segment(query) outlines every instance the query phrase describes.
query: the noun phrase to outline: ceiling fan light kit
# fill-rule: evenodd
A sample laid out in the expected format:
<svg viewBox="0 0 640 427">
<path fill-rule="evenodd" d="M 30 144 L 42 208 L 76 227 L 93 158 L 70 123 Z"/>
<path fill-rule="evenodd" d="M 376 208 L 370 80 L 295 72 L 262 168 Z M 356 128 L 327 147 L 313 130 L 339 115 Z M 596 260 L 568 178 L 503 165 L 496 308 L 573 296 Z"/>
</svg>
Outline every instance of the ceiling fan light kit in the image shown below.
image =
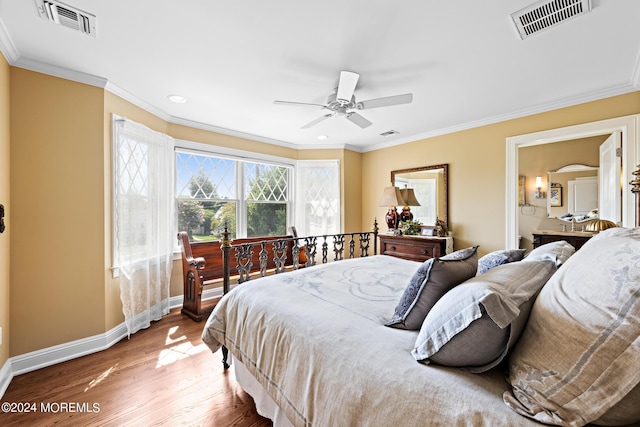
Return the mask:
<svg viewBox="0 0 640 427">
<path fill-rule="evenodd" d="M 343 117 L 363 129 L 374 124 L 354 110 L 362 110 L 411 103 L 414 96 L 410 93 L 379 98 L 358 102 L 356 100 L 355 91 L 359 78 L 359 74 L 348 71 L 341 71 L 338 86 L 327 98 L 325 105 L 319 104 L 276 100 L 273 104 L 296 106 L 312 106 L 332 111 L 302 126 L 302 129 L 307 129 L 331 117 Z"/>
</svg>

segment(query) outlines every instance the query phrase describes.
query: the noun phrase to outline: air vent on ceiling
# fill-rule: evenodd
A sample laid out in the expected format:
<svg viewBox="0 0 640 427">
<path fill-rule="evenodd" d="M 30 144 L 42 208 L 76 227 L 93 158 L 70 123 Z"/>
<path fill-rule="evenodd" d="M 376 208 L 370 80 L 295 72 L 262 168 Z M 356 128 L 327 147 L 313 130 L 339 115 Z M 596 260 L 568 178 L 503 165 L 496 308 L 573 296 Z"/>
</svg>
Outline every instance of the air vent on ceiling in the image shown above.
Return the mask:
<svg viewBox="0 0 640 427">
<path fill-rule="evenodd" d="M 525 39 L 543 30 L 580 15 L 587 13 L 591 11 L 591 0 L 541 0 L 512 14 L 511 17 L 521 38 Z"/>
<path fill-rule="evenodd" d="M 96 17 L 93 15 L 58 1 L 42 0 L 36 0 L 37 9 L 40 17 L 49 21 L 69 28 L 91 36 L 96 37 Z"/>
<path fill-rule="evenodd" d="M 399 132 L 394 130 L 390 130 L 379 134 L 384 137 L 394 135 L 399 133 Z"/>
</svg>

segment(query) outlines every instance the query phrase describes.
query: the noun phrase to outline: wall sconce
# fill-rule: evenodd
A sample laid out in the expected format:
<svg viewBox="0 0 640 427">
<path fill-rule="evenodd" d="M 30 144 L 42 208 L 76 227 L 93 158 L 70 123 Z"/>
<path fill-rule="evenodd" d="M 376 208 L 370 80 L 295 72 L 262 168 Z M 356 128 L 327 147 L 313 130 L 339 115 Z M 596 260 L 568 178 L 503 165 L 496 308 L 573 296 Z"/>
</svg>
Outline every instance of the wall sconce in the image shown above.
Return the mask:
<svg viewBox="0 0 640 427">
<path fill-rule="evenodd" d="M 538 199 L 544 199 L 545 197 L 545 193 L 541 191 L 542 184 L 542 180 L 541 176 L 537 176 L 536 179 L 536 187 L 535 198 Z"/>
<path fill-rule="evenodd" d="M 401 193 L 400 189 L 394 186 L 384 188 L 382 196 L 379 202 L 379 206 L 385 206 L 389 208 L 385 218 L 389 231 L 394 231 L 398 226 L 400 219 L 400 215 L 398 215 L 396 207 L 406 205 Z"/>
<path fill-rule="evenodd" d="M 405 186 L 405 188 L 400 190 L 402 198 L 403 198 L 405 203 L 403 207 L 402 213 L 400 214 L 400 218 L 403 222 L 412 220 L 414 216 L 410 210 L 410 206 L 420 206 L 420 204 L 417 200 L 415 196 L 414 190 Z"/>
</svg>

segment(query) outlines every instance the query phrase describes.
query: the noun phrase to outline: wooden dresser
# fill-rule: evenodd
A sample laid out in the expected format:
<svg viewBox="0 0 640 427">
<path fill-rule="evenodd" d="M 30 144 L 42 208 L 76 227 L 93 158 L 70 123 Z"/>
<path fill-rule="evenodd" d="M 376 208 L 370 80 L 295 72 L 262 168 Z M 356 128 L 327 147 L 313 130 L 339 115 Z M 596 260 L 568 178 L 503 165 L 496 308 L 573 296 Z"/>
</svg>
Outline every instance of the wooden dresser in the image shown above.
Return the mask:
<svg viewBox="0 0 640 427">
<path fill-rule="evenodd" d="M 431 258 L 443 256 L 452 251 L 453 241 L 452 237 L 403 236 L 399 236 L 379 234 L 380 244 L 380 254 L 416 261 L 424 261 Z"/>
<path fill-rule="evenodd" d="M 532 232 L 533 240 L 533 247 L 536 248 L 547 243 L 563 240 L 572 245 L 577 250 L 581 248 L 596 232 L 563 231 L 543 230 L 536 230 Z"/>
</svg>

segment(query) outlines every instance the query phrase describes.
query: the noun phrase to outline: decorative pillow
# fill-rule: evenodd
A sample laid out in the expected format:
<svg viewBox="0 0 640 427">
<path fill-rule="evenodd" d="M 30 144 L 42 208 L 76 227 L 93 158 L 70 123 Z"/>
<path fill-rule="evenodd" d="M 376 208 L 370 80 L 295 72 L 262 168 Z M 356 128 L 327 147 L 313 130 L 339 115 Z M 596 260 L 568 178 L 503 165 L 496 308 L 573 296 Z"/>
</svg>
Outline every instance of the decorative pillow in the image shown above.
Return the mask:
<svg viewBox="0 0 640 427">
<path fill-rule="evenodd" d="M 525 249 L 515 249 L 511 250 L 503 250 L 495 251 L 485 255 L 478 260 L 478 270 L 477 275 L 482 274 L 494 267 L 508 263 L 519 261 L 523 259 L 526 251 Z"/>
<path fill-rule="evenodd" d="M 448 366 L 463 367 L 472 372 L 479 373 L 490 369 L 500 363 L 518 338 L 524 328 L 532 305 L 538 292 L 557 269 L 555 261 L 547 259 L 522 263 L 511 263 L 498 266 L 479 276 L 472 278 L 452 289 L 438 301 L 426 317 L 420 331 L 412 354 L 416 360 L 427 364 L 432 362 Z"/>
<path fill-rule="evenodd" d="M 439 258 L 433 258 L 424 262 L 413 275 L 396 308 L 393 316 L 385 325 L 401 329 L 418 330 L 427 314 L 438 300 L 449 290 L 475 275 L 477 268 L 477 246 L 467 248 Z"/>
<path fill-rule="evenodd" d="M 547 424 L 582 425 L 593 422 L 618 422 L 625 424 L 640 421 L 640 415 L 635 401 L 635 412 L 622 402 L 629 402 L 629 394 L 634 390 L 637 397 L 640 380 L 640 228 L 629 229 L 613 228 L 601 232 L 592 238 L 563 265 L 542 290 L 534 305 L 526 328 L 509 361 L 509 379 L 513 390 L 503 394 L 504 402 L 518 413 Z"/>
<path fill-rule="evenodd" d="M 575 253 L 575 248 L 565 241 L 556 241 L 545 244 L 533 249 L 522 261 L 534 261 L 542 259 L 552 259 L 556 260 L 558 266 L 567 261 L 569 257 Z"/>
</svg>

